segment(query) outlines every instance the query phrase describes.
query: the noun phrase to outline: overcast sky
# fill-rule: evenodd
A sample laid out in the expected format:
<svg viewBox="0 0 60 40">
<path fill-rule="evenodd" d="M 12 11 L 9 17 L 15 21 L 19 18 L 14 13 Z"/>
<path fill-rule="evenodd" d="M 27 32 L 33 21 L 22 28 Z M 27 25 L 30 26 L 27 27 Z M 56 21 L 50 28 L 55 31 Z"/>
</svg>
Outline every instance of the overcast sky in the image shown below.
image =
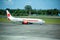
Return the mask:
<svg viewBox="0 0 60 40">
<path fill-rule="evenodd" d="M 24 9 L 25 5 L 31 5 L 33 9 L 54 9 L 55 8 L 60 9 L 60 0 L 0 0 L 0 9 L 4 9 L 9 8 L 15 9 L 19 8 L 20 9 Z"/>
</svg>

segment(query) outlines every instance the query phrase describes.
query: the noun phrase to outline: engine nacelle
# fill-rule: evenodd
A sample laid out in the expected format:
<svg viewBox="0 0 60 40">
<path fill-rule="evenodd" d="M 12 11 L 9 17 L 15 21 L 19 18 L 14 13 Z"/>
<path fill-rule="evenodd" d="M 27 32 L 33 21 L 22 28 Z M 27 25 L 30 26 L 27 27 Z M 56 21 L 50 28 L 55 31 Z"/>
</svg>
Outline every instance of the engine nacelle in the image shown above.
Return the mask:
<svg viewBox="0 0 60 40">
<path fill-rule="evenodd" d="M 21 23 L 23 24 L 28 24 L 28 21 L 26 20 Z"/>
</svg>

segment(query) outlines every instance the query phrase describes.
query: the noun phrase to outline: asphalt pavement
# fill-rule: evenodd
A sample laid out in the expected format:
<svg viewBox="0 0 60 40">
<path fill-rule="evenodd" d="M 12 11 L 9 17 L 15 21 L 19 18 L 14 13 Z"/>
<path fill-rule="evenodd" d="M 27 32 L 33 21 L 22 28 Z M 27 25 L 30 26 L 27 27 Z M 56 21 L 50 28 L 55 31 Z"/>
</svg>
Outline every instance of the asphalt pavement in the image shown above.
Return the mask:
<svg viewBox="0 0 60 40">
<path fill-rule="evenodd" d="M 45 24 L 41 25 L 37 24 L 31 24 L 25 25 L 21 24 L 7 23 L 0 23 L 0 40 L 60 40 L 60 24 Z"/>
</svg>

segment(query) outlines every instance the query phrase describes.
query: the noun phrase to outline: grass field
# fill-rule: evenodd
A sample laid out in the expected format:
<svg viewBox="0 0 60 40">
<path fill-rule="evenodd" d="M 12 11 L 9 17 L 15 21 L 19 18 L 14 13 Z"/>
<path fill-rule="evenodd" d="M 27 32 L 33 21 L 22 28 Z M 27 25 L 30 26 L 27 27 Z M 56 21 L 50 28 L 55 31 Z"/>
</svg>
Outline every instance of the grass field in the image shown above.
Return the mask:
<svg viewBox="0 0 60 40">
<path fill-rule="evenodd" d="M 41 17 L 41 19 L 45 20 L 46 24 L 60 24 L 60 18 L 45 18 Z M 0 22 L 8 22 L 8 23 L 12 21 L 8 21 L 7 18 L 0 18 Z M 32 18 L 36 18 L 36 17 L 29 17 Z M 37 19 L 38 18 L 40 17 L 37 17 Z"/>
<path fill-rule="evenodd" d="M 51 19 L 42 19 L 46 21 L 46 24 L 60 24 L 60 19 L 57 19 L 53 18 L 55 19 L 49 18 Z"/>
</svg>

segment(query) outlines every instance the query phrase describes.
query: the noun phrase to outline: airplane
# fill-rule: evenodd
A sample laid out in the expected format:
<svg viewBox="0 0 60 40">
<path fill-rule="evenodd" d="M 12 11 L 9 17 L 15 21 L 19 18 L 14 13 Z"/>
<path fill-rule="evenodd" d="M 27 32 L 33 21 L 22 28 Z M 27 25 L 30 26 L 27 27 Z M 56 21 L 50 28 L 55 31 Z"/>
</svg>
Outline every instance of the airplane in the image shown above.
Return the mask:
<svg viewBox="0 0 60 40">
<path fill-rule="evenodd" d="M 6 11 L 7 15 L 7 19 L 13 22 L 21 22 L 23 24 L 34 24 L 32 23 L 44 24 L 46 22 L 44 20 L 40 19 L 28 18 L 21 18 L 13 17 L 7 9 Z"/>
</svg>

